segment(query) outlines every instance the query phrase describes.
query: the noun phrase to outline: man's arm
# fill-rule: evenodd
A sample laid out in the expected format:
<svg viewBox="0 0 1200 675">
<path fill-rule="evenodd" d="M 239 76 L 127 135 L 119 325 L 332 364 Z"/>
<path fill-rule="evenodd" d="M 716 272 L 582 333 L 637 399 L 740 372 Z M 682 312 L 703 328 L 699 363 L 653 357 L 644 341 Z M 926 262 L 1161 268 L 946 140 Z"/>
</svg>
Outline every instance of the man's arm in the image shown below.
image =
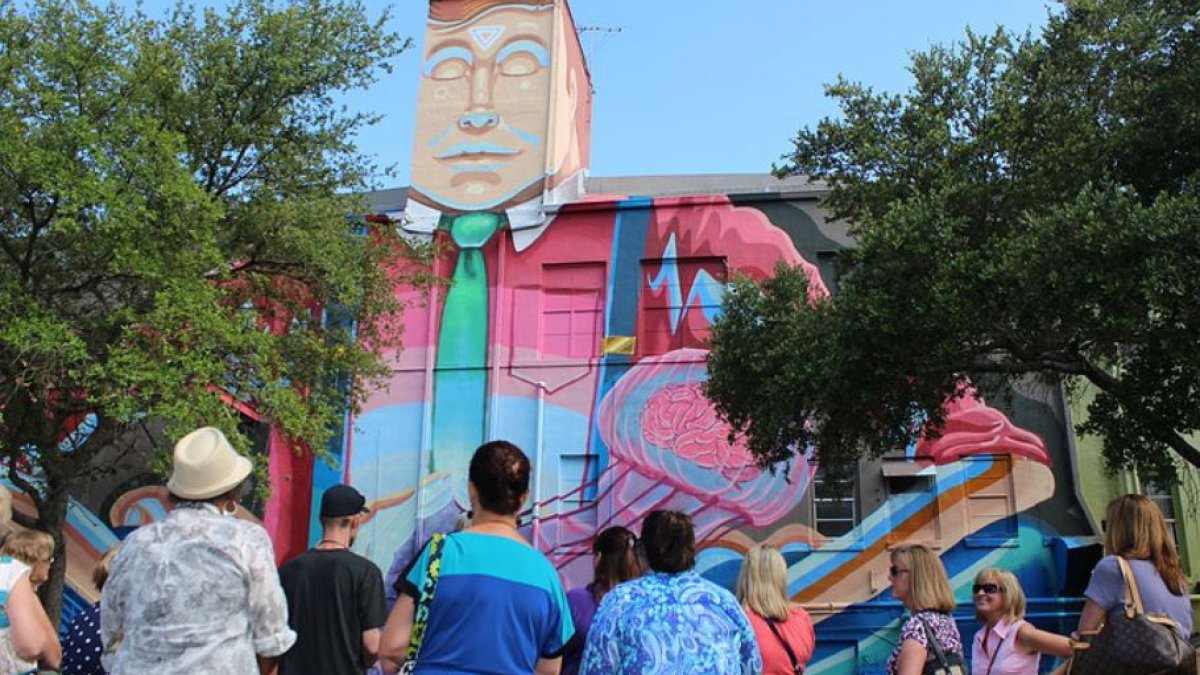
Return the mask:
<svg viewBox="0 0 1200 675">
<path fill-rule="evenodd" d="M 562 656 L 551 658 L 539 658 L 535 667 L 535 675 L 559 675 L 562 663 Z"/>
<path fill-rule="evenodd" d="M 260 675 L 277 675 L 280 659 L 278 656 L 263 656 L 259 655 L 257 658 L 258 666 Z"/>
<path fill-rule="evenodd" d="M 379 653 L 382 668 L 386 673 L 396 672 L 405 662 L 410 641 L 415 608 L 415 603 L 413 597 L 402 593 L 398 598 L 385 624 L 380 640 Z"/>
<path fill-rule="evenodd" d="M 247 531 L 247 540 L 243 548 L 247 555 L 245 563 L 249 576 L 247 606 L 255 654 L 264 658 L 260 665 L 285 653 L 296 642 L 296 633 L 289 627 L 287 604 L 275 564 L 272 545 L 265 530 L 256 525 Z"/>
<path fill-rule="evenodd" d="M 364 661 L 368 664 L 373 664 L 379 657 L 381 641 L 381 628 L 373 628 L 362 631 L 362 646 Z"/>
</svg>

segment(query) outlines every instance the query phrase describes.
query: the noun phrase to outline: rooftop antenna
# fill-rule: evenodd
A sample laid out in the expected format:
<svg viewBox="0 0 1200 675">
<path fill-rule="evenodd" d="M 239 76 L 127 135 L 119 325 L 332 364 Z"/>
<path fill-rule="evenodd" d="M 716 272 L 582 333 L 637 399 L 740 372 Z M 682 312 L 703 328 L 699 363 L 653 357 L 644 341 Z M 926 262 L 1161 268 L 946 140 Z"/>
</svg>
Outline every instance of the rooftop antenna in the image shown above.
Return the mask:
<svg viewBox="0 0 1200 675">
<path fill-rule="evenodd" d="M 622 32 L 622 27 L 611 25 L 583 25 L 576 28 L 588 67 L 593 76 L 593 89 L 598 75 L 599 63 L 597 55 L 600 50 L 610 42 L 614 35 Z"/>
</svg>

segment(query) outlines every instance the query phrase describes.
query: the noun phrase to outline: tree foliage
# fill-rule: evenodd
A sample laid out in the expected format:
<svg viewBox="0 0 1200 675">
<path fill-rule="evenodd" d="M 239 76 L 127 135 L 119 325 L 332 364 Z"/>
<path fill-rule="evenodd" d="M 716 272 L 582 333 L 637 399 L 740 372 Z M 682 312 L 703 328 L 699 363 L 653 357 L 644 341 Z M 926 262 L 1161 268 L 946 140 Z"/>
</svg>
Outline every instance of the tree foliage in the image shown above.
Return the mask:
<svg viewBox="0 0 1200 675">
<path fill-rule="evenodd" d="M 1187 437 L 1200 429 L 1200 106 L 1200 18 L 1195 0 L 1069 0 L 1038 35 L 973 34 L 951 47 L 938 47 L 912 57 L 913 86 L 898 96 L 840 79 L 826 90 L 840 104 L 841 116 L 800 131 L 783 172 L 807 174 L 828 184 L 827 209 L 849 222 L 857 247 L 846 254 L 839 293 L 818 303 L 806 303 L 802 273 L 784 268 L 764 283 L 736 282 L 714 331 L 708 393 L 736 430 L 747 432 L 755 455 L 768 461 L 791 456 L 794 448 L 815 443 L 823 464 L 842 468 L 864 453 L 879 454 L 906 446 L 922 431 L 913 421 L 928 414 L 927 432 L 936 433 L 943 420 L 942 401 L 961 395 L 963 383 L 990 386 L 1032 377 L 1094 391 L 1082 431 L 1100 434 L 1109 467 L 1132 467 L 1157 478 L 1173 479 L 1176 456 L 1200 467 L 1200 451 Z"/>
<path fill-rule="evenodd" d="M 0 451 L 10 479 L 32 498 L 40 513 L 36 525 L 57 535 L 60 550 L 46 597 L 57 610 L 64 566 L 60 533 L 70 492 L 120 465 L 122 448 L 153 443 L 165 468 L 170 438 L 201 423 L 220 426 L 245 449 L 233 403 L 245 403 L 300 446 L 321 451 L 344 412 L 385 372 L 382 351 L 397 347 L 391 277 L 406 275 L 415 283 L 427 282 L 418 252 L 406 247 L 389 228 L 370 231 L 347 215 L 362 212 L 361 194 L 375 168 L 354 144 L 355 133 L 376 119 L 334 104 L 336 92 L 369 87 L 390 59 L 408 46 L 354 0 L 239 0 L 223 11 L 179 6 L 161 19 L 83 0 L 40 0 L 23 6 L 0 1 Z M 321 311 L 340 307 L 360 323 L 324 321 Z M 90 414 L 90 436 L 65 438 L 66 431 Z"/>
</svg>

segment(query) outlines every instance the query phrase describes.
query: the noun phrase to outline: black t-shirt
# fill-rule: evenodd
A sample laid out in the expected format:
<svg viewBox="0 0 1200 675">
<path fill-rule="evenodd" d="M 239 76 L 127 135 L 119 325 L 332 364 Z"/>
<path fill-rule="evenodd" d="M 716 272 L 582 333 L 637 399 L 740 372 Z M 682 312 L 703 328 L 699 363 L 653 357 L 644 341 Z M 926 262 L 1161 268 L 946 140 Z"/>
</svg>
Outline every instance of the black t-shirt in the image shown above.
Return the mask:
<svg viewBox="0 0 1200 675">
<path fill-rule="evenodd" d="M 347 550 L 314 550 L 300 554 L 280 568 L 280 578 L 287 599 L 290 626 L 297 634 L 297 642 L 281 659 L 281 674 L 286 675 L 362 675 L 371 664 L 364 663 L 362 644 L 362 631 L 383 627 L 388 616 L 381 572 L 372 562 Z"/>
</svg>

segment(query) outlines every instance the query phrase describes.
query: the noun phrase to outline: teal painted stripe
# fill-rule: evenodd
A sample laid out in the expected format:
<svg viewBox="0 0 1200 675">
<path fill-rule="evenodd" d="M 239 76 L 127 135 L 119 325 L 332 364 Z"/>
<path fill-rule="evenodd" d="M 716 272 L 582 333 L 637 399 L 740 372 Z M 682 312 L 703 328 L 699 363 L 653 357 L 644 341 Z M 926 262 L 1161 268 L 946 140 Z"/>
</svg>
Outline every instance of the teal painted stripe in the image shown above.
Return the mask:
<svg viewBox="0 0 1200 675">
<path fill-rule="evenodd" d="M 794 567 L 789 573 L 789 593 L 796 593 L 836 570 L 859 555 L 862 549 L 867 548 L 892 532 L 894 522 L 902 522 L 934 502 L 939 495 L 963 484 L 987 471 L 994 464 L 991 459 L 961 462 L 958 469 L 945 472 L 940 467 L 935 478 L 935 492 L 905 493 L 889 497 L 885 504 L 850 532 L 837 540 L 827 543 L 826 547 L 837 548 L 842 544 L 854 543 L 853 550 L 838 551 L 829 555 L 811 556 Z"/>
</svg>

